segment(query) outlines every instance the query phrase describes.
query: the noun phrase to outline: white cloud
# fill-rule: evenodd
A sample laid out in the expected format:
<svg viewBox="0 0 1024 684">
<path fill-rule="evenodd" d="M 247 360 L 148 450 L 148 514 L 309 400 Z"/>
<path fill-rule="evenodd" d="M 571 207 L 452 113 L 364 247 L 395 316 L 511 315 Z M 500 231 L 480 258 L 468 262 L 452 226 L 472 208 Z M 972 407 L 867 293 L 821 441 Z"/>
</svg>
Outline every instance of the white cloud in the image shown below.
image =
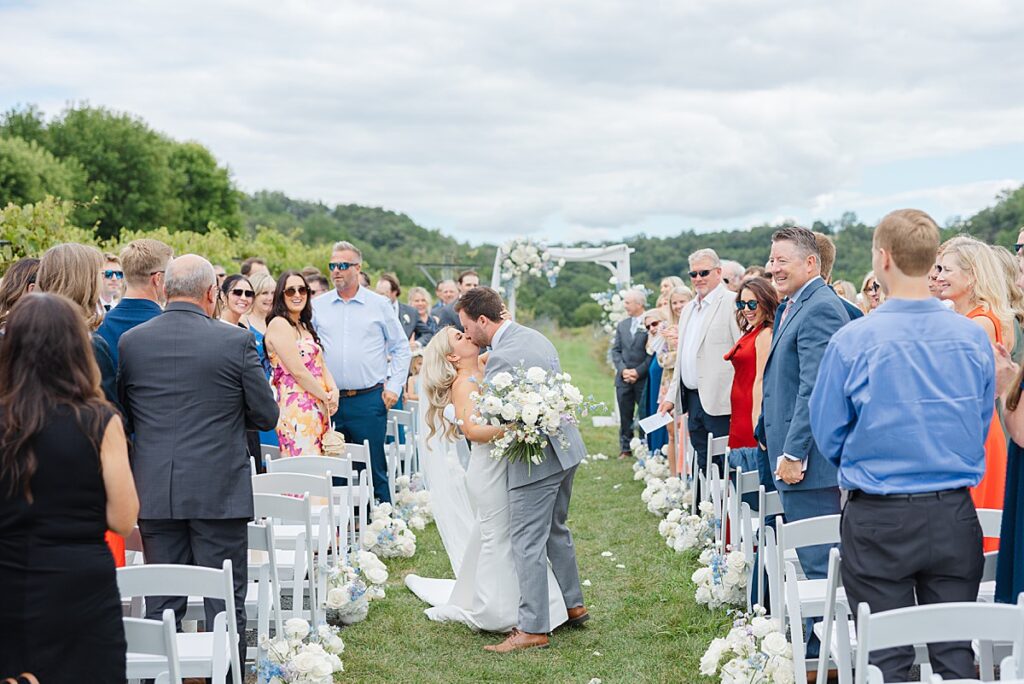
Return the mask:
<svg viewBox="0 0 1024 684">
<path fill-rule="evenodd" d="M 230 165 L 243 189 L 279 188 L 296 197 L 379 205 L 437 219 L 441 228 L 480 240 L 562 226 L 561 237 L 629 235 L 654 217 L 678 216 L 682 227 L 740 225 L 754 217 L 842 211 L 844 201 L 882 211 L 899 197 L 864 197 L 858 186 L 875 166 L 1024 141 L 1024 53 L 1018 47 L 1024 19 L 1009 1 L 913 3 L 696 2 L 644 3 L 591 0 L 492 2 L 232 2 L 124 3 L 79 1 L 15 5 L 0 9 L 6 44 L 0 58 L 0 105 L 33 100 L 52 113 L 76 99 L 134 112 L 175 137 L 199 139 Z M 956 195 L 957 211 L 998 182 L 983 168 Z M 948 193 L 929 194 L 935 180 L 921 177 L 919 196 L 945 204 Z"/>
</svg>

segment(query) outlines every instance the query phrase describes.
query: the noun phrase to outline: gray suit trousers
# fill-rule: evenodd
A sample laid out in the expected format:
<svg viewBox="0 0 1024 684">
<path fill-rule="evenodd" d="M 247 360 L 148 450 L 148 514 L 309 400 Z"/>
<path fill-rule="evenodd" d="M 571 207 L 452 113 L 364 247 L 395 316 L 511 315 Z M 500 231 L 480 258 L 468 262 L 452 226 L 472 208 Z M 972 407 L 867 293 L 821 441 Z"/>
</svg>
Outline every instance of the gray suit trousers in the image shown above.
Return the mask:
<svg viewBox="0 0 1024 684">
<path fill-rule="evenodd" d="M 549 561 L 564 598 L 566 608 L 582 607 L 583 601 L 572 535 L 566 523 L 576 465 L 529 484 L 509 490 L 510 520 L 514 562 L 521 594 L 517 628 L 528 633 L 545 634 L 551 631 L 548 595 L 547 566 Z"/>
</svg>

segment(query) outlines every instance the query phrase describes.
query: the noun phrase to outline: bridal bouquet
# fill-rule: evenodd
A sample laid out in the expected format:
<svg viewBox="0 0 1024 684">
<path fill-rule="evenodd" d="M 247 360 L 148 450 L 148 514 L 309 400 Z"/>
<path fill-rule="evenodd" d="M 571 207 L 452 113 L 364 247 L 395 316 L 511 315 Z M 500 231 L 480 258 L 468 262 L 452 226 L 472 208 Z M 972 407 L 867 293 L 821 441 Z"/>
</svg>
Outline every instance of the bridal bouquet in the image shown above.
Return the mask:
<svg viewBox="0 0 1024 684">
<path fill-rule="evenodd" d="M 433 520 L 430 493 L 426 488 L 421 475 L 415 473 L 413 476 L 403 475 L 398 477 L 395 482 L 397 491 L 394 498 L 393 505 L 395 514 L 406 522 L 409 527 L 415 530 L 423 530 L 427 524 Z"/>
<path fill-rule="evenodd" d="M 746 589 L 748 572 L 750 564 L 744 553 L 737 551 L 728 551 L 723 553 L 716 545 L 705 549 L 701 554 L 699 560 L 703 566 L 694 572 L 691 579 L 697 586 L 695 597 L 697 603 L 713 609 L 726 605 L 743 605 L 746 601 Z"/>
<path fill-rule="evenodd" d="M 334 684 L 334 673 L 343 672 L 343 664 L 340 658 L 345 648 L 337 627 L 322 625 L 311 631 L 309 623 L 302 619 L 294 618 L 286 621 L 282 634 L 270 639 L 264 635 L 261 639 L 260 646 L 266 654 L 259 663 L 260 680 L 275 684 Z"/>
<path fill-rule="evenodd" d="M 764 617 L 764 610 L 756 605 L 752 614 L 736 613 L 737 617 L 727 636 L 723 638 L 714 638 L 700 662 L 700 673 L 705 676 L 720 675 L 721 684 L 793 684 L 795 677 L 791 647 L 778 621 Z"/>
<path fill-rule="evenodd" d="M 662 518 L 672 510 L 688 507 L 692 493 L 688 488 L 685 481 L 679 477 L 670 477 L 663 479 L 651 477 L 641 495 L 642 502 L 646 504 L 649 512 Z"/>
<path fill-rule="evenodd" d="M 707 502 L 703 502 L 700 507 L 701 515 L 687 515 L 679 508 L 669 511 L 665 519 L 659 523 L 659 532 L 666 540 L 667 545 L 678 553 L 682 553 L 691 549 L 702 548 L 713 543 L 716 522 L 713 506 Z"/>
<path fill-rule="evenodd" d="M 501 372 L 481 384 L 480 391 L 473 394 L 478 415 L 472 419 L 479 424 L 505 427 L 504 433 L 493 441 L 492 457 L 496 459 L 506 458 L 510 462 L 541 463 L 544 458 L 544 449 L 549 439 L 556 439 L 565 447 L 569 443 L 562 431 L 563 424 L 578 425 L 580 420 L 598 405 L 584 398 L 579 389 L 571 383 L 571 375 L 563 372 L 550 372 L 536 366 L 525 368 L 521 366 L 512 372 Z"/>
<path fill-rule="evenodd" d="M 341 565 L 329 568 L 327 572 L 327 590 L 324 605 L 327 610 L 328 623 L 348 625 L 360 622 L 367 617 L 370 601 L 385 598 L 384 584 L 388 578 L 387 568 L 374 553 L 367 551 L 352 551 Z"/>
<path fill-rule="evenodd" d="M 381 503 L 373 508 L 371 514 L 371 521 L 362 534 L 361 540 L 364 547 L 379 557 L 385 558 L 398 557 L 412 557 L 416 550 L 416 537 L 405 521 L 393 515 L 394 509 L 390 503 Z"/>
</svg>

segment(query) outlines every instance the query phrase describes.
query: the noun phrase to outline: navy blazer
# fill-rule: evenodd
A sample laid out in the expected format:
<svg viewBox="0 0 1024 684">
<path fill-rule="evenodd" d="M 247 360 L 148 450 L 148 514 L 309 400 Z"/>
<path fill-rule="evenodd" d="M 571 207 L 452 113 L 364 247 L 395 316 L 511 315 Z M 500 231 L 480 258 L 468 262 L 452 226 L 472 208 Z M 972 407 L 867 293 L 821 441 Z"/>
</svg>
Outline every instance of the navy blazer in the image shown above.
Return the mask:
<svg viewBox="0 0 1024 684">
<path fill-rule="evenodd" d="M 97 332 L 108 344 L 114 367 L 118 365 L 118 346 L 121 336 L 127 331 L 160 315 L 162 310 L 159 304 L 148 299 L 134 298 L 123 298 L 116 306 L 106 313 L 104 319 Z"/>
<path fill-rule="evenodd" d="M 783 323 L 781 318 L 784 307 L 779 308 L 772 343 L 763 378 L 763 421 L 770 467 L 774 471 L 777 459 L 784 453 L 807 460 L 807 468 L 802 481 L 792 486 L 776 479 L 778 490 L 817 489 L 837 486 L 837 469 L 821 453 L 813 439 L 810 427 L 808 401 L 817 377 L 820 362 L 832 335 L 850 320 L 840 297 L 819 278 L 808 284 Z"/>
</svg>

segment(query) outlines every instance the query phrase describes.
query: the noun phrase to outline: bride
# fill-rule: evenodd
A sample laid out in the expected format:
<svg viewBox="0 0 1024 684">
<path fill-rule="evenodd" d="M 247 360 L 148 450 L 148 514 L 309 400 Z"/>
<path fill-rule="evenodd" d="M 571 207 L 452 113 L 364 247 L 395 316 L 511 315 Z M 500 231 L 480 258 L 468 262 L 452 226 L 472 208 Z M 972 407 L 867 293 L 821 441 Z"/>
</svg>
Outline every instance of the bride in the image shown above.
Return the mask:
<svg viewBox="0 0 1024 684">
<path fill-rule="evenodd" d="M 429 619 L 440 622 L 460 622 L 478 631 L 507 632 L 517 626 L 520 595 L 512 555 L 506 468 L 506 461 L 491 459 L 489 443 L 501 428 L 477 425 L 473 420 L 474 404 L 471 396 L 482 379 L 486 357 L 467 336 L 450 326 L 436 334 L 425 349 L 421 377 L 422 382 L 421 405 L 426 405 L 425 421 L 428 431 L 421 446 L 424 475 L 432 495 L 435 519 L 457 580 L 446 580 L 407 575 L 406 586 L 432 607 L 424 610 Z M 552 629 L 566 621 L 568 614 L 558 585 L 550 568 L 548 572 L 549 608 Z M 467 439 L 471 442 L 467 469 L 455 454 Z"/>
</svg>

